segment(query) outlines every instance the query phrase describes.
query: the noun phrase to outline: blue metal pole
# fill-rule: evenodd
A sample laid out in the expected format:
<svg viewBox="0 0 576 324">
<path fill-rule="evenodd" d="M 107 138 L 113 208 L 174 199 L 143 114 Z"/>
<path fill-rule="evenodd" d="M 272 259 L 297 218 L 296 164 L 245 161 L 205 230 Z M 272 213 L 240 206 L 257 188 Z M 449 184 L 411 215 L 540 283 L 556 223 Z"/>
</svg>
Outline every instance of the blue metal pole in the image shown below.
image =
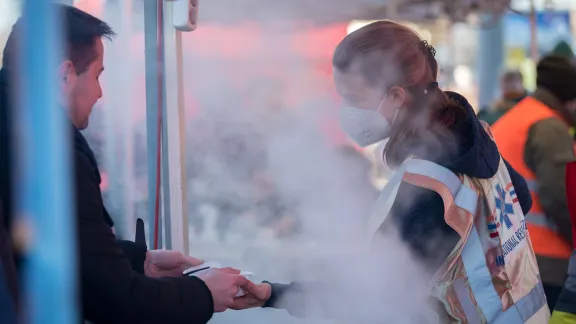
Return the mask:
<svg viewBox="0 0 576 324">
<path fill-rule="evenodd" d="M 498 93 L 499 77 L 504 66 L 504 26 L 503 19 L 499 18 L 496 22 L 488 26 L 481 28 L 479 32 L 478 68 L 479 88 L 479 108 L 481 109 L 490 105 Z M 491 17 L 482 17 L 485 21 L 491 19 Z"/>
<path fill-rule="evenodd" d="M 163 83 L 162 69 L 163 45 L 160 27 L 162 22 L 161 17 L 162 0 L 144 1 L 145 39 L 146 90 L 147 145 L 148 169 L 148 231 L 149 249 L 154 247 L 155 213 L 156 193 L 159 187 L 156 181 L 156 173 L 158 168 L 157 159 L 158 148 L 161 143 L 157 140 L 158 128 L 158 109 L 162 107 Z M 162 247 L 162 223 L 160 218 L 158 231 L 159 235 L 159 243 L 158 247 Z"/>
<path fill-rule="evenodd" d="M 57 77 L 58 69 L 63 47 L 61 40 L 60 17 L 52 1 L 42 0 L 26 0 L 23 7 L 24 26 L 20 43 L 19 104 L 17 108 L 19 122 L 18 129 L 22 135 L 17 158 L 20 174 L 15 183 L 17 192 L 17 213 L 30 229 L 29 246 L 24 273 L 26 297 L 27 322 L 41 324 L 70 324 L 79 322 L 77 309 L 75 248 L 77 244 L 75 237 L 71 190 L 71 172 L 69 135 L 72 127 L 67 121 L 63 107 L 57 101 L 60 81 Z"/>
</svg>

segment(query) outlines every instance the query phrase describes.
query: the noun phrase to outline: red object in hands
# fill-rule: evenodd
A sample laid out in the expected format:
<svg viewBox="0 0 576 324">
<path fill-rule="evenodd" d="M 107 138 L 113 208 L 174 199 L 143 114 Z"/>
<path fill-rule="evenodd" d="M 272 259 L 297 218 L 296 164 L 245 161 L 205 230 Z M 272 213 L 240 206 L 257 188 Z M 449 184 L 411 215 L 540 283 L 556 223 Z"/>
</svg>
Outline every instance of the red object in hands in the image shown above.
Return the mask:
<svg viewBox="0 0 576 324">
<path fill-rule="evenodd" d="M 566 165 L 566 186 L 568 206 L 572 224 L 573 238 L 573 245 L 576 250 L 576 162 L 572 162 Z"/>
</svg>

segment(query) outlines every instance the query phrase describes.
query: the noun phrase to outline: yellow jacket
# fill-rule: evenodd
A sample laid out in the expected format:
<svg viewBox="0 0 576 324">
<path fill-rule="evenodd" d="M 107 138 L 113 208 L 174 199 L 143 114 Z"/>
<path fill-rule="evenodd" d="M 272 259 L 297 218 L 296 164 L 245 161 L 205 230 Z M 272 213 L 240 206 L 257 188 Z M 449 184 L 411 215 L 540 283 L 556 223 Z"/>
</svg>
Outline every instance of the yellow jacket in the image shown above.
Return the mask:
<svg viewBox="0 0 576 324">
<path fill-rule="evenodd" d="M 566 312 L 558 311 L 554 311 L 551 318 L 549 322 L 549 324 L 576 324 L 576 314 L 574 314 Z"/>
</svg>

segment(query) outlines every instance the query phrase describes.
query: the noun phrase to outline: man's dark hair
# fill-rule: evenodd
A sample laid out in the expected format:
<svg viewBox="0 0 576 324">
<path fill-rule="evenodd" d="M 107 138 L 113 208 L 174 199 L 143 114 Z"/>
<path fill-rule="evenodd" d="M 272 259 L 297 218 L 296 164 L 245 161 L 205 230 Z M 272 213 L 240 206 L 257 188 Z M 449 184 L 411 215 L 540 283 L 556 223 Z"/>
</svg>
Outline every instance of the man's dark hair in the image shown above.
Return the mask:
<svg viewBox="0 0 576 324">
<path fill-rule="evenodd" d="M 60 18 L 64 23 L 62 27 L 64 35 L 64 42 L 67 47 L 64 54 L 66 59 L 70 60 L 74 65 L 78 74 L 85 72 L 91 63 L 96 59 L 95 42 L 97 38 L 104 38 L 111 39 L 115 34 L 111 27 L 101 20 L 83 11 L 71 6 L 59 4 L 54 4 L 58 13 Z M 5 46 L 2 66 L 7 69 L 14 69 L 18 55 L 18 46 L 17 41 L 19 32 L 23 27 L 23 17 L 20 17 L 13 27 L 13 28 Z"/>
</svg>

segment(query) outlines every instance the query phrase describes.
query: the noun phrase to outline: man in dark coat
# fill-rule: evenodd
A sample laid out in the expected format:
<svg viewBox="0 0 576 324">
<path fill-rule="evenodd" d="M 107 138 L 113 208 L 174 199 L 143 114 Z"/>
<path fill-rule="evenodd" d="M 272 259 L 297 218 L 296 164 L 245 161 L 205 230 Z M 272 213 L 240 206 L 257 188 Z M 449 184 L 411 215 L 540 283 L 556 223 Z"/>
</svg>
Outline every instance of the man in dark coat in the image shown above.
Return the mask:
<svg viewBox="0 0 576 324">
<path fill-rule="evenodd" d="M 57 5 L 63 21 L 66 49 L 64 58 L 59 67 L 58 76 L 61 102 L 71 122 L 70 129 L 74 168 L 74 187 L 79 258 L 79 276 L 81 303 L 84 319 L 94 323 L 207 323 L 215 312 L 223 311 L 230 305 L 241 286 L 247 283 L 246 279 L 233 269 L 212 270 L 198 277 L 182 276 L 182 271 L 188 267 L 203 262 L 174 251 L 147 251 L 145 245 L 124 241 L 117 241 L 112 230 L 113 222 L 103 204 L 100 188 L 100 175 L 94 154 L 80 131 L 86 128 L 94 105 L 103 94 L 98 78 L 104 69 L 103 62 L 104 48 L 102 38 L 112 38 L 113 32 L 106 23 L 73 7 Z M 23 23 L 21 18 L 15 25 L 5 48 L 0 78 L 3 96 L 0 109 L 8 114 L 16 108 L 12 103 L 18 55 L 16 46 Z M 14 209 L 11 205 L 9 174 L 3 171 L 0 189 L 0 200 L 4 202 L 1 212 L 10 219 Z M 7 147 L 17 134 L 10 130 L 2 129 L 2 152 L 10 151 Z M 10 162 L 5 154 L 0 159 L 0 170 L 7 170 Z M 12 174 L 17 165 L 12 165 Z M 11 225 L 7 222 L 3 229 Z"/>
</svg>

